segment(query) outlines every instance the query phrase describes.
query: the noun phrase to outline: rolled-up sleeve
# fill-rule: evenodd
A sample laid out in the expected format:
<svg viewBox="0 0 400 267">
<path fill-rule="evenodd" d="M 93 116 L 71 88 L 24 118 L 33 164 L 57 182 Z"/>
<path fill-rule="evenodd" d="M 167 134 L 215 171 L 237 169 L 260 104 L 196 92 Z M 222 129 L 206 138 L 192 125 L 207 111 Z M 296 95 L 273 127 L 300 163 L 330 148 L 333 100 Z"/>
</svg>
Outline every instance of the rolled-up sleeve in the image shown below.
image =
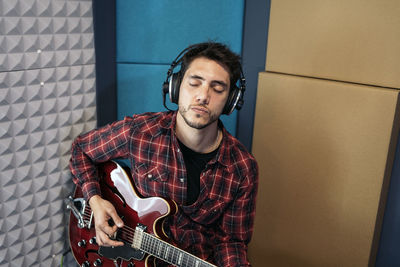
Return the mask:
<svg viewBox="0 0 400 267">
<path fill-rule="evenodd" d="M 88 200 L 94 195 L 101 195 L 96 168 L 97 163 L 105 162 L 114 158 L 127 157 L 129 150 L 129 139 L 131 128 L 132 118 L 127 116 L 124 120 L 118 121 L 98 129 L 89 132 L 79 136 L 75 139 L 72 145 L 70 163 L 70 170 L 72 174 L 74 183 L 81 187 L 84 198 Z"/>
</svg>

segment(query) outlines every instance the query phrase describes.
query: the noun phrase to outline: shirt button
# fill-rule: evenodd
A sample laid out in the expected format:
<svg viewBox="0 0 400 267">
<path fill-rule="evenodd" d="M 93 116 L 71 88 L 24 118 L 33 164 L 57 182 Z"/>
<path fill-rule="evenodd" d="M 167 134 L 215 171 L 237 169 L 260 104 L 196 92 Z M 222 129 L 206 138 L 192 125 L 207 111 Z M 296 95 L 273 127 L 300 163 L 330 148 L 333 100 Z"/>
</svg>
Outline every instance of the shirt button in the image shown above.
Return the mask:
<svg viewBox="0 0 400 267">
<path fill-rule="evenodd" d="M 152 174 L 148 174 L 147 176 L 149 179 L 152 178 Z"/>
<path fill-rule="evenodd" d="M 184 178 L 180 178 L 180 182 L 183 183 L 184 183 Z"/>
<path fill-rule="evenodd" d="M 177 151 L 180 152 L 180 149 L 178 147 Z"/>
</svg>

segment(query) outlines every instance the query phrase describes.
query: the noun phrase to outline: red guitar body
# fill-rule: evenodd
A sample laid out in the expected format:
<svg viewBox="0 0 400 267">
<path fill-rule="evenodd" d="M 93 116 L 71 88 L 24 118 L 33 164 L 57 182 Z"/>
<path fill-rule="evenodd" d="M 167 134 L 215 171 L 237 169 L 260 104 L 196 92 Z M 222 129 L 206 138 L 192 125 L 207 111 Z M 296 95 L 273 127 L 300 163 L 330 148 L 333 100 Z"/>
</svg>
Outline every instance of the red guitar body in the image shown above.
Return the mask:
<svg viewBox="0 0 400 267">
<path fill-rule="evenodd" d="M 123 220 L 125 225 L 117 233 L 116 239 L 124 241 L 126 245 L 122 247 L 108 248 L 98 246 L 95 241 L 95 234 L 94 223 L 89 205 L 82 198 L 82 194 L 80 186 L 75 189 L 74 197 L 69 199 L 68 207 L 71 211 L 69 226 L 69 236 L 70 244 L 74 257 L 80 266 L 121 266 L 125 267 L 140 266 L 154 266 L 154 262 L 155 258 L 131 247 L 132 236 L 138 224 L 146 226 L 146 232 L 164 240 L 168 240 L 162 228 L 163 219 L 167 216 L 176 212 L 177 208 L 176 204 L 171 201 L 167 201 L 159 197 L 141 198 L 133 186 L 133 182 L 128 169 L 124 169 L 114 162 L 108 162 L 99 166 L 98 171 L 100 182 L 102 197 L 113 203 L 119 215 Z M 117 171 L 128 177 L 128 181 L 120 181 L 120 178 L 113 178 L 112 173 Z"/>
</svg>

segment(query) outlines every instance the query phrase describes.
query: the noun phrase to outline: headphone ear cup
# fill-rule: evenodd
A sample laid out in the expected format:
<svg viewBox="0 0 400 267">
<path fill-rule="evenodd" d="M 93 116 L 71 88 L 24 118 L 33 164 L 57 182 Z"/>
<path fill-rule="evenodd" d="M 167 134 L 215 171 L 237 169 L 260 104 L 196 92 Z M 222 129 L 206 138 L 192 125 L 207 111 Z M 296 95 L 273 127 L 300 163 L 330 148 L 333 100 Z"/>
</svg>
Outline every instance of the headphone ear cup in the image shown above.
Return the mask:
<svg viewBox="0 0 400 267">
<path fill-rule="evenodd" d="M 170 79 L 169 83 L 169 87 L 170 99 L 172 103 L 178 104 L 179 95 L 179 91 L 181 82 L 181 76 L 180 72 L 176 73 L 173 73 Z"/>
<path fill-rule="evenodd" d="M 231 90 L 230 95 L 229 93 L 228 99 L 224 107 L 222 114 L 224 114 L 228 115 L 232 113 L 236 106 L 240 92 L 239 88 L 236 86 L 234 86 Z"/>
</svg>

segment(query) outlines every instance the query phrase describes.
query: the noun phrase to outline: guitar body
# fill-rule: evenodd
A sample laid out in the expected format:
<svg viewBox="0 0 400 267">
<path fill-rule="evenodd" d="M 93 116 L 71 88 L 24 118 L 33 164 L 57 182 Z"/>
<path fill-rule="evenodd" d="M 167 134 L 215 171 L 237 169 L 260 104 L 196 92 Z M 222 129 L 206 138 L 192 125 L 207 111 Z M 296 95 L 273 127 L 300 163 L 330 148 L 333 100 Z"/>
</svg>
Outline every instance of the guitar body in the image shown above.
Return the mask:
<svg viewBox="0 0 400 267">
<path fill-rule="evenodd" d="M 121 266 L 125 267 L 140 266 L 154 266 L 155 258 L 147 254 L 140 250 L 133 248 L 131 242 L 135 232 L 135 228 L 139 225 L 144 225 L 146 232 L 163 240 L 168 240 L 162 228 L 163 219 L 167 216 L 176 212 L 177 207 L 174 201 L 167 201 L 160 197 L 141 198 L 133 186 L 133 182 L 129 171 L 122 168 L 114 162 L 108 162 L 99 166 L 98 170 L 98 174 L 100 178 L 100 185 L 103 198 L 111 202 L 124 222 L 124 227 L 118 230 L 115 239 L 124 241 L 125 245 L 121 247 L 99 247 L 95 241 L 95 232 L 94 223 L 89 205 L 83 199 L 81 188 L 77 187 L 75 190 L 73 200 L 71 197 L 69 207 L 71 210 L 69 225 L 69 235 L 70 245 L 73 255 L 80 266 L 116 266 L 115 261 Z M 83 227 L 79 215 L 82 216 L 84 226 Z"/>
</svg>

